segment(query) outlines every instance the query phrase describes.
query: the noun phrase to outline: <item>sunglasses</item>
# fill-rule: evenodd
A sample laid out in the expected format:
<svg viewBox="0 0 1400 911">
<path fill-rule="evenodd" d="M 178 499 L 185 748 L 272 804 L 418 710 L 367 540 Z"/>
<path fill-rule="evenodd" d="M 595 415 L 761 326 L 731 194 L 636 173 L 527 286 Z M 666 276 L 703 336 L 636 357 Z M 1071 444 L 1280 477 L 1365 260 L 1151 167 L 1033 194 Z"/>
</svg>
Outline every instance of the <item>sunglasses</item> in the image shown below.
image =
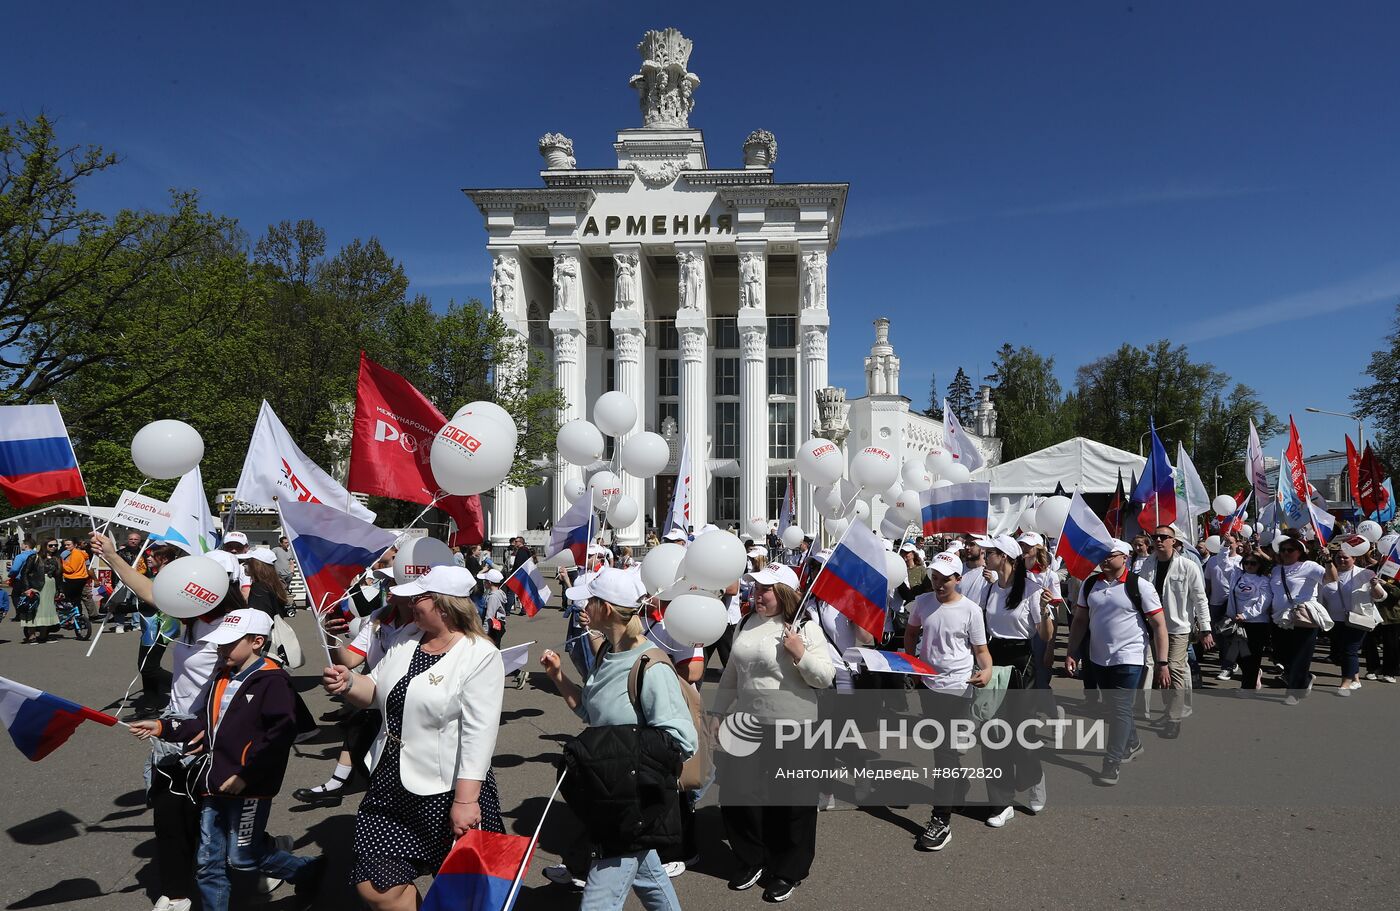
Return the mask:
<svg viewBox="0 0 1400 911">
<path fill-rule="evenodd" d="M 1165 534 L 1153 534 L 1153 540 L 1158 541 L 1175 540 L 1174 536 Z"/>
</svg>

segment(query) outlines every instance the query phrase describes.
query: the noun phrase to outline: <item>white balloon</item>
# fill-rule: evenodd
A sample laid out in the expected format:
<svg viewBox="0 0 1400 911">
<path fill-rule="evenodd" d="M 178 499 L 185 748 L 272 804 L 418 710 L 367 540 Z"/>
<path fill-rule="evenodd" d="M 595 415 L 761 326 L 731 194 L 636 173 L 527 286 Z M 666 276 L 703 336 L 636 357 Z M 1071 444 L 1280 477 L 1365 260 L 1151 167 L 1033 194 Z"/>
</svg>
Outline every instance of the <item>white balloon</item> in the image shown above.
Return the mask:
<svg viewBox="0 0 1400 911">
<path fill-rule="evenodd" d="M 795 549 L 799 547 L 805 535 L 804 531 L 798 526 L 792 525 L 783 531 L 781 538 L 783 545 L 789 549 Z"/>
<path fill-rule="evenodd" d="M 951 483 L 964 483 L 970 480 L 971 474 L 969 470 L 964 466 L 957 463 L 953 463 L 942 470 L 941 477 Z"/>
<path fill-rule="evenodd" d="M 1377 544 L 1378 553 L 1383 554 L 1388 554 L 1398 540 L 1400 542 L 1400 536 L 1394 533 L 1390 533 L 1381 537 Z"/>
<path fill-rule="evenodd" d="M 593 508 L 606 511 L 610 509 L 614 501 L 622 495 L 621 486 L 621 479 L 613 472 L 605 470 L 597 472 L 589 479 L 588 488 L 592 496 Z"/>
<path fill-rule="evenodd" d="M 892 453 L 882 448 L 872 446 L 863 449 L 855 455 L 851 462 L 850 472 L 851 480 L 862 488 L 872 491 L 883 490 L 892 485 L 899 476 L 899 467 Z"/>
<path fill-rule="evenodd" d="M 844 535 L 850 524 L 849 520 L 844 518 L 825 519 L 825 527 L 828 534 L 834 537 L 838 538 Z"/>
<path fill-rule="evenodd" d="M 868 503 L 859 499 L 854 502 L 850 511 L 850 517 L 856 520 L 863 522 L 869 518 L 870 514 L 870 507 Z"/>
<path fill-rule="evenodd" d="M 845 504 L 841 496 L 841 491 L 836 487 L 830 487 L 818 502 L 818 511 L 826 518 L 840 518 L 844 516 L 845 510 Z"/>
<path fill-rule="evenodd" d="M 191 425 L 178 420 L 166 419 L 148 423 L 134 435 L 131 445 L 132 459 L 138 469 L 146 476 L 153 479 L 171 479 L 180 477 L 192 470 L 200 463 L 204 452 L 204 443 L 201 436 Z"/>
<path fill-rule="evenodd" d="M 496 421 L 509 428 L 510 433 L 518 437 L 518 428 L 514 419 L 507 410 L 494 402 L 482 401 L 474 401 L 457 410 L 453 418 L 453 421 L 465 414 L 478 414 Z"/>
<path fill-rule="evenodd" d="M 166 614 L 177 619 L 188 619 L 198 617 L 211 611 L 221 603 L 227 594 L 230 583 L 228 572 L 211 558 L 199 555 L 192 555 L 179 558 L 163 566 L 153 581 L 154 596 L 157 607 Z"/>
<path fill-rule="evenodd" d="M 936 477 L 941 476 L 949 466 L 956 464 L 950 453 L 943 449 L 935 447 L 925 456 L 925 463 L 930 473 Z"/>
<path fill-rule="evenodd" d="M 404 584 L 425 574 L 434 567 L 455 565 L 453 551 L 443 542 L 434 538 L 424 536 L 407 540 L 397 549 L 393 563 L 395 583 Z"/>
<path fill-rule="evenodd" d="M 882 520 L 879 531 L 881 535 L 891 540 L 897 540 L 902 539 L 907 527 L 897 516 L 894 509 L 890 508 L 886 518 Z"/>
<path fill-rule="evenodd" d="M 1022 511 L 1018 521 L 1018 527 L 1024 532 L 1037 530 L 1036 509 L 1034 506 L 1029 506 Z"/>
<path fill-rule="evenodd" d="M 901 484 L 897 482 L 879 494 L 881 500 L 887 504 L 891 504 L 898 500 L 903 492 L 903 488 Z"/>
<path fill-rule="evenodd" d="M 676 543 L 664 543 L 648 551 L 641 564 L 641 578 L 648 593 L 658 593 L 672 585 L 678 578 L 680 565 L 686 554 L 685 547 Z"/>
<path fill-rule="evenodd" d="M 895 589 L 906 582 L 908 577 L 908 567 L 901 555 L 895 552 L 886 552 L 885 556 L 888 593 L 893 593 Z"/>
<path fill-rule="evenodd" d="M 813 438 L 802 444 L 797 453 L 796 460 L 798 471 L 808 483 L 818 486 L 832 485 L 843 476 L 845 465 L 841 450 L 832 441 L 820 438 Z"/>
<path fill-rule="evenodd" d="M 578 478 L 570 478 L 565 481 L 563 485 L 563 495 L 570 504 L 576 503 L 578 499 L 587 494 L 587 488 L 582 479 Z"/>
<path fill-rule="evenodd" d="M 608 523 L 615 528 L 626 528 L 635 522 L 639 514 L 639 507 L 635 499 L 625 494 L 619 494 L 612 501 L 606 512 Z"/>
<path fill-rule="evenodd" d="M 1041 505 L 1036 508 L 1035 519 L 1036 528 L 1042 535 L 1058 537 L 1067 518 L 1071 503 L 1070 498 L 1062 496 L 1054 496 L 1045 500 Z"/>
<path fill-rule="evenodd" d="M 757 542 L 766 539 L 769 527 L 766 518 L 760 517 L 755 517 L 750 519 L 746 525 L 746 530 L 750 536 Z"/>
<path fill-rule="evenodd" d="M 1379 523 L 1369 519 L 1361 522 L 1356 526 L 1356 532 L 1363 537 L 1369 542 L 1374 544 L 1382 538 L 1384 532 Z"/>
<path fill-rule="evenodd" d="M 707 646 L 718 640 L 724 633 L 728 624 L 727 611 L 723 602 L 711 595 L 692 592 L 681 595 L 670 602 L 663 618 L 663 626 L 670 637 L 678 643 Z"/>
<path fill-rule="evenodd" d="M 687 550 L 684 572 L 685 577 L 702 589 L 721 592 L 740 578 L 746 565 L 747 555 L 740 540 L 730 532 L 716 531 L 697 537 Z"/>
<path fill-rule="evenodd" d="M 1250 540 L 1254 535 L 1254 529 L 1249 523 L 1243 523 L 1240 528 L 1238 533 L 1241 538 L 1245 540 Z"/>
<path fill-rule="evenodd" d="M 498 485 L 508 475 L 515 458 L 517 437 L 495 419 L 479 414 L 470 414 L 447 423 L 437 433 L 430 452 L 430 465 L 438 487 L 452 495 L 469 495 L 481 493 Z"/>
<path fill-rule="evenodd" d="M 639 478 L 652 478 L 666 467 L 670 458 L 670 449 L 664 438 L 654 432 L 644 431 L 628 438 L 622 445 L 621 464 L 628 473 Z"/>
<path fill-rule="evenodd" d="M 604 448 L 603 436 L 596 426 L 586 420 L 576 419 L 567 422 L 560 426 L 556 439 L 556 447 L 561 457 L 569 463 L 580 466 L 587 466 L 601 458 Z"/>
<path fill-rule="evenodd" d="M 1233 515 L 1237 507 L 1234 497 L 1226 494 L 1218 495 L 1213 501 L 1212 506 L 1213 510 L 1217 516 L 1226 516 Z"/>
<path fill-rule="evenodd" d="M 911 461 L 905 463 L 901 470 L 901 475 L 904 489 L 915 492 L 921 492 L 928 489 L 934 480 L 932 474 L 925 465 L 917 461 Z"/>
<path fill-rule="evenodd" d="M 636 403 L 623 392 L 615 390 L 604 393 L 594 404 L 593 412 L 594 422 L 603 433 L 615 437 L 623 435 L 631 431 L 636 424 L 638 413 Z"/>
<path fill-rule="evenodd" d="M 1221 537 L 1218 535 L 1209 535 L 1203 543 L 1204 549 L 1210 554 L 1214 555 L 1219 553 L 1222 547 Z"/>
<path fill-rule="evenodd" d="M 906 524 L 919 522 L 921 508 L 918 494 L 906 492 L 890 507 L 896 514 L 899 520 Z"/>
</svg>

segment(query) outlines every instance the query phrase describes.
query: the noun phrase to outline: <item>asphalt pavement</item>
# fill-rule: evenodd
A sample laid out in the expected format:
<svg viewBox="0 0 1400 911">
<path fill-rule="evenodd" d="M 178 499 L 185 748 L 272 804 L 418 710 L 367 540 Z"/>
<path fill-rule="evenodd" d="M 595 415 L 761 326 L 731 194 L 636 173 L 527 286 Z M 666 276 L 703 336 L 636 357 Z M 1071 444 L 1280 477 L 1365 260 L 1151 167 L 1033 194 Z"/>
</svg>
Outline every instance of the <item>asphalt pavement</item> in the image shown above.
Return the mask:
<svg viewBox="0 0 1400 911">
<path fill-rule="evenodd" d="M 1179 740 L 1164 740 L 1155 729 L 1144 729 L 1145 754 L 1124 769 L 1124 782 L 1110 792 L 1095 792 L 1089 782 L 1097 755 L 1050 764 L 1049 807 L 1036 817 L 1021 813 L 1004 829 L 988 828 L 977 809 L 955 817 L 953 842 L 940 854 L 919 854 L 912 843 L 928 816 L 926 807 L 848 808 L 820 814 L 817 865 L 789 903 L 798 908 L 972 907 L 1039 908 L 1394 908 L 1400 880 L 1393 839 L 1398 814 L 1392 748 L 1400 687 L 1371 682 L 1346 700 L 1334 698 L 1335 670 L 1318 662 L 1318 693 L 1303 703 L 1310 714 L 1289 714 L 1276 690 L 1243 710 L 1223 703 L 1213 723 L 1187 721 Z M 0 908 L 144 911 L 156 899 L 149 812 L 144 805 L 142 769 L 146 748 L 123 730 L 88 723 L 48 759 L 32 764 L 8 744 L 0 744 L 0 824 L 6 846 Z M 523 691 L 507 688 L 495 764 L 508 830 L 526 835 L 534 831 L 552 787 L 560 744 L 580 727 L 534 664 L 542 647 L 559 647 L 565 624 L 551 609 L 532 620 L 512 616 L 505 645 L 533 640 L 531 684 Z M 322 727 L 316 739 L 296 747 L 282 795 L 274 804 L 268 831 L 292 836 L 300 853 L 326 853 L 333 863 L 316 908 L 343 910 L 359 906 L 344 878 L 350 862 L 353 818 L 364 785 L 358 782 L 338 807 L 307 809 L 290 799 L 292 789 L 325 781 L 340 745 L 333 705 L 319 688 L 317 650 L 307 647 L 308 664 L 292 673 Z M 70 633 L 43 645 L 20 645 L 19 624 L 0 624 L 0 674 L 100 709 L 114 710 L 135 670 L 138 636 L 104 634 L 92 658 Z M 701 862 L 674 881 L 683 906 L 727 909 L 761 907 L 760 890 L 732 894 L 724 885 L 734 867 L 715 806 L 699 810 Z M 546 882 L 539 872 L 582 832 L 565 805 L 552 808 L 517 908 L 576 908 L 577 896 Z M 1334 795 L 1316 785 L 1341 776 L 1361 785 Z M 292 621 L 304 643 L 314 642 L 312 620 L 304 612 Z M 1055 688 L 1069 700 L 1080 696 L 1079 682 L 1058 678 Z M 282 887 L 265 908 L 291 909 L 290 887 Z M 1211 700 L 1196 700 L 1203 716 Z"/>
</svg>

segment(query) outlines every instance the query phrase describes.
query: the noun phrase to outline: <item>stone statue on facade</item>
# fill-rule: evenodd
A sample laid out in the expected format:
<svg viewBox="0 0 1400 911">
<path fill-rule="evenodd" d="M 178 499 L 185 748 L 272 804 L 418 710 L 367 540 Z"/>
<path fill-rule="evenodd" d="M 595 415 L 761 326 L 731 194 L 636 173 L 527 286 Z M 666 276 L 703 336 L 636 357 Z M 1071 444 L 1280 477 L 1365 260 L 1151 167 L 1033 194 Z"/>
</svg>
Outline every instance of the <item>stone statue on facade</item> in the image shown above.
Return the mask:
<svg viewBox="0 0 1400 911">
<path fill-rule="evenodd" d="M 579 275 L 578 262 L 571 254 L 560 254 L 555 257 L 553 280 L 555 295 L 555 309 L 561 311 L 567 311 L 571 312 L 576 309 L 575 290 Z"/>
<path fill-rule="evenodd" d="M 616 309 L 625 310 L 635 309 L 637 302 L 639 259 L 635 254 L 619 253 L 614 255 L 615 269 L 615 296 L 614 305 Z"/>
<path fill-rule="evenodd" d="M 507 313 L 514 310 L 515 300 L 516 264 L 511 257 L 501 254 L 494 258 L 491 286 L 493 308 L 499 313 Z"/>
<path fill-rule="evenodd" d="M 740 255 L 739 269 L 740 273 L 740 307 L 762 308 L 764 304 L 763 289 L 763 265 L 758 254 L 751 252 L 745 252 Z"/>
<path fill-rule="evenodd" d="M 817 410 L 817 418 L 812 428 L 812 436 L 830 440 L 840 447 L 850 432 L 848 417 L 849 407 L 845 400 L 845 389 L 837 387 L 825 387 L 815 391 Z"/>
<path fill-rule="evenodd" d="M 677 256 L 679 267 L 679 304 L 681 308 L 703 309 L 704 279 L 705 268 L 703 258 L 698 252 L 682 251 Z"/>
<path fill-rule="evenodd" d="M 688 117 L 693 108 L 693 93 L 701 80 L 686 69 L 693 44 L 676 29 L 649 30 L 637 47 L 643 61 L 640 71 L 628 81 L 638 92 L 644 128 L 688 128 Z"/>
<path fill-rule="evenodd" d="M 822 251 L 811 251 L 803 254 L 803 279 L 801 291 L 801 309 L 822 309 L 826 307 L 826 253 Z"/>
</svg>

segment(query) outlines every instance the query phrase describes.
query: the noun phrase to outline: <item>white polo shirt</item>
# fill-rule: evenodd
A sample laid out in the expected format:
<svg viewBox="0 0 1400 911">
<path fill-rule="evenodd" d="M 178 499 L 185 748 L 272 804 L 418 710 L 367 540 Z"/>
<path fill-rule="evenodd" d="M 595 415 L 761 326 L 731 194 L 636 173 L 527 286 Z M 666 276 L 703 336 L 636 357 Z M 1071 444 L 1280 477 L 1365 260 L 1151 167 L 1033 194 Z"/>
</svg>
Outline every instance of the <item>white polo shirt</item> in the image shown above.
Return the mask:
<svg viewBox="0 0 1400 911">
<path fill-rule="evenodd" d="M 1090 623 L 1090 656 L 1095 664 L 1103 666 L 1128 665 L 1141 666 L 1145 663 L 1148 627 L 1145 617 L 1162 611 L 1162 605 L 1153 585 L 1140 577 L 1135 577 L 1142 605 L 1141 611 L 1134 605 L 1124 586 L 1129 577 L 1126 571 L 1116 579 L 1100 579 L 1094 583 L 1091 592 L 1087 581 L 1081 593 L 1080 606 L 1088 608 Z"/>
</svg>

